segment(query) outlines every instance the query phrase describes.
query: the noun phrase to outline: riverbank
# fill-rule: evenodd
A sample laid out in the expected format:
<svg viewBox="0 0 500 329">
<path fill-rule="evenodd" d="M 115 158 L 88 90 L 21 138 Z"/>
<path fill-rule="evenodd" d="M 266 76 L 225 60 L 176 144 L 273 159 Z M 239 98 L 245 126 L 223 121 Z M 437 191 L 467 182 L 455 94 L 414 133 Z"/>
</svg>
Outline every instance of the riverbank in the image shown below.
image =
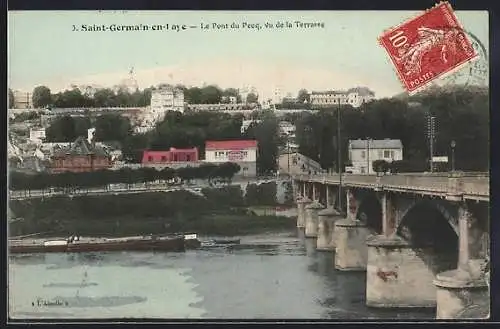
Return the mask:
<svg viewBox="0 0 500 329">
<path fill-rule="evenodd" d="M 9 205 L 15 216 L 22 219 L 9 224 L 9 236 L 27 235 L 39 232 L 47 232 L 44 236 L 58 236 L 77 233 L 81 235 L 96 236 L 116 236 L 139 235 L 155 233 L 189 232 L 189 231 L 210 235 L 239 235 L 289 230 L 295 229 L 295 219 L 288 216 L 277 216 L 271 213 L 259 214 L 248 210 L 247 202 L 240 188 L 230 186 L 218 189 L 204 189 L 204 195 L 199 195 L 186 191 L 141 193 L 121 195 L 89 196 L 75 198 L 60 196 L 45 199 L 23 200 L 11 200 Z"/>
</svg>

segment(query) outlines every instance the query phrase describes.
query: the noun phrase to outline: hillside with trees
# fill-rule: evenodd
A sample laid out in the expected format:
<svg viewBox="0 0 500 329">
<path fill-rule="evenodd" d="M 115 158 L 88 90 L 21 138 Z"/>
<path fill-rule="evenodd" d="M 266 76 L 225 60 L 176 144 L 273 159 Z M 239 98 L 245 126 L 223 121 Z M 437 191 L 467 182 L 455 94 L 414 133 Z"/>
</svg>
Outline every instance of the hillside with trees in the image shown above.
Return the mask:
<svg viewBox="0 0 500 329">
<path fill-rule="evenodd" d="M 341 106 L 341 139 L 340 143 L 343 159 L 348 160 L 348 139 L 381 139 L 388 138 L 401 140 L 404 147 L 403 154 L 406 161 L 418 164 L 429 163 L 429 143 L 427 137 L 427 117 L 431 115 L 436 117 L 436 137 L 434 147 L 434 155 L 450 155 L 452 139 L 456 144 L 455 150 L 456 170 L 480 171 L 489 170 L 489 98 L 487 90 L 479 88 L 456 88 L 435 88 L 412 96 L 402 95 L 398 97 L 382 99 L 367 103 L 356 109 L 349 106 Z M 312 113 L 304 112 L 300 115 L 290 115 L 287 119 L 296 123 L 299 152 L 321 163 L 323 168 L 337 168 L 337 106 Z"/>
</svg>

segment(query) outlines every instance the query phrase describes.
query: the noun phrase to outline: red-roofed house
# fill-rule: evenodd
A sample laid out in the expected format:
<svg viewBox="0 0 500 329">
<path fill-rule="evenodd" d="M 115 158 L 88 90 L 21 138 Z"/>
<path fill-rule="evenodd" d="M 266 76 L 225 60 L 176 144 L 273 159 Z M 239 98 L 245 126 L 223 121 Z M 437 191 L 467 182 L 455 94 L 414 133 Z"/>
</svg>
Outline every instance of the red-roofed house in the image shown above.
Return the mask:
<svg viewBox="0 0 500 329">
<path fill-rule="evenodd" d="M 246 176 L 256 176 L 256 163 L 258 147 L 256 140 L 231 140 L 227 141 L 206 141 L 205 148 L 205 162 L 217 163 L 232 162 L 240 165 L 241 169 L 239 174 Z"/>
<path fill-rule="evenodd" d="M 170 148 L 170 151 L 149 151 L 147 150 L 143 151 L 143 155 L 142 162 L 143 165 L 152 164 L 160 164 L 176 162 L 197 162 L 199 159 L 198 150 L 195 146 L 195 148 L 183 149 Z"/>
</svg>

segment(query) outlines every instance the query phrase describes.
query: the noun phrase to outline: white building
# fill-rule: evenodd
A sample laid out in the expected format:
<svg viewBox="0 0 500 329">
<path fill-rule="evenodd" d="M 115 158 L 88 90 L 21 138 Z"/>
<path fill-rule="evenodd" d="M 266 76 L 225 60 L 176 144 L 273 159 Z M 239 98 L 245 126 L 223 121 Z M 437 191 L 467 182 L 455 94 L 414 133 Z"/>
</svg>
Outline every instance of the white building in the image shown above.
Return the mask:
<svg viewBox="0 0 500 329">
<path fill-rule="evenodd" d="M 184 112 L 184 93 L 182 89 L 171 87 L 173 86 L 166 86 L 152 91 L 151 96 L 151 102 L 149 112 L 149 118 L 155 121 L 161 121 L 167 111 L 178 111 L 182 113 Z"/>
<path fill-rule="evenodd" d="M 14 100 L 14 104 L 10 105 L 15 109 L 24 109 L 33 108 L 32 95 L 32 94 L 33 93 L 16 90 L 14 91 L 13 92 Z"/>
<path fill-rule="evenodd" d="M 31 142 L 36 143 L 38 144 L 43 142 L 43 141 L 46 137 L 46 133 L 45 128 L 31 128 L 29 134 L 29 139 Z"/>
<path fill-rule="evenodd" d="M 240 172 L 238 174 L 245 176 L 256 176 L 256 164 L 258 148 L 257 141 L 255 140 L 230 140 L 228 141 L 207 141 L 205 147 L 205 162 L 216 163 L 220 163 L 231 162 L 239 164 L 241 168 Z"/>
<path fill-rule="evenodd" d="M 95 136 L 96 128 L 91 128 L 87 129 L 87 139 L 88 143 L 91 143 L 93 140 Z"/>
<path fill-rule="evenodd" d="M 258 120 L 257 119 L 253 120 L 244 120 L 242 121 L 241 130 L 241 134 L 244 134 L 250 126 L 254 123 L 258 124 L 262 122 L 262 120 Z"/>
<path fill-rule="evenodd" d="M 365 87 L 355 87 L 357 88 L 352 88 L 346 91 L 325 91 L 315 92 L 313 91 L 310 95 L 310 103 L 312 107 L 325 107 L 335 105 L 350 105 L 354 107 L 358 107 L 374 99 L 375 95 L 373 91 Z"/>
<path fill-rule="evenodd" d="M 279 126 L 280 134 L 285 136 L 289 136 L 291 137 L 295 136 L 296 128 L 293 124 L 287 121 L 281 121 L 280 123 L 279 121 Z"/>
<path fill-rule="evenodd" d="M 349 152 L 349 159 L 352 164 L 351 170 L 355 173 L 368 173 L 372 174 L 375 173 L 373 169 L 373 162 L 377 160 L 385 160 L 389 162 L 403 160 L 403 146 L 401 140 L 390 139 L 378 140 L 364 140 L 359 139 L 355 140 L 350 140 L 348 148 Z"/>
<path fill-rule="evenodd" d="M 235 96 L 222 96 L 221 98 L 221 102 L 223 103 L 236 104 L 237 102 L 237 97 Z"/>
</svg>

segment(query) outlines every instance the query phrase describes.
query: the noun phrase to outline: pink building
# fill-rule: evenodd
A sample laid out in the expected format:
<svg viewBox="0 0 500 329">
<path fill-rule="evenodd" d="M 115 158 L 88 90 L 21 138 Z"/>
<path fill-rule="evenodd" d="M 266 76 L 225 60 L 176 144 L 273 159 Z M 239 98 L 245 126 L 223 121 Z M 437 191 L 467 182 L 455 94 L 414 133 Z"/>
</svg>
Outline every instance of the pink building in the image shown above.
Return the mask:
<svg viewBox="0 0 500 329">
<path fill-rule="evenodd" d="M 143 153 L 142 164 L 157 164 L 175 162 L 197 162 L 199 159 L 198 149 L 196 148 L 184 149 L 180 149 L 172 148 L 168 151 L 153 151 L 145 150 Z"/>
</svg>

